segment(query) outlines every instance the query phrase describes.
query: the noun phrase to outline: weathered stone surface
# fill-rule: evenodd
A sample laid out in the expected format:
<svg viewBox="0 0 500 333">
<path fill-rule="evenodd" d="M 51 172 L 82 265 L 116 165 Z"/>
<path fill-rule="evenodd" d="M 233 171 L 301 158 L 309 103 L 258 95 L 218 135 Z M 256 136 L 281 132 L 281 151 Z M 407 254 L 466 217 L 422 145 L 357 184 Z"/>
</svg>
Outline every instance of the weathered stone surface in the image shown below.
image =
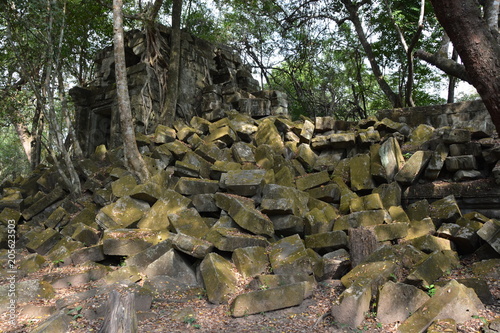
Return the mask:
<svg viewBox="0 0 500 333">
<path fill-rule="evenodd" d="M 430 285 L 443 275 L 447 271 L 452 269 L 458 266 L 459 262 L 457 254 L 453 251 L 435 251 L 429 255 L 426 259 L 415 266 L 406 279 L 408 283 L 422 287 Z"/>
<path fill-rule="evenodd" d="M 476 169 L 479 167 L 478 166 L 476 158 L 472 155 L 464 155 L 460 156 L 448 156 L 445 161 L 445 165 L 447 170 L 451 172 L 455 172 L 461 170 L 471 170 Z"/>
<path fill-rule="evenodd" d="M 320 250 L 330 252 L 342 248 L 347 248 L 348 244 L 347 236 L 345 232 L 341 231 L 334 231 L 330 232 L 318 233 L 311 235 L 305 235 L 305 244 L 306 248 L 311 248 L 315 250 L 320 251 Z"/>
<path fill-rule="evenodd" d="M 374 210 L 385 209 L 380 196 L 378 193 L 373 193 L 365 196 L 352 198 L 350 202 L 350 212 L 358 212 L 368 210 Z"/>
<path fill-rule="evenodd" d="M 105 229 L 125 228 L 140 220 L 150 208 L 149 204 L 145 202 L 130 198 L 129 196 L 124 196 L 113 203 L 102 208 L 98 214 L 97 213 L 96 222 Z"/>
<path fill-rule="evenodd" d="M 71 258 L 72 262 L 76 265 L 81 264 L 87 262 L 98 262 L 104 260 L 105 258 L 102 244 L 98 244 L 93 246 L 82 248 L 75 251 L 71 254 Z"/>
<path fill-rule="evenodd" d="M 302 303 L 302 301 L 312 293 L 312 286 L 305 282 L 301 282 L 301 283 L 252 292 L 237 296 L 231 305 L 231 312 L 234 317 L 241 317 L 247 315 L 275 310 L 298 305 Z"/>
<path fill-rule="evenodd" d="M 141 280 L 141 275 L 137 268 L 133 266 L 125 266 L 118 269 L 107 274 L 101 281 L 107 285 L 111 285 L 119 283 L 121 284 L 130 285 L 140 280 Z"/>
<path fill-rule="evenodd" d="M 255 158 L 254 153 L 251 146 L 250 145 L 243 142 L 237 142 L 232 145 L 231 150 L 233 154 L 235 161 L 239 163 L 254 163 L 256 162 Z"/>
<path fill-rule="evenodd" d="M 274 273 L 279 274 L 292 274 L 299 272 L 312 273 L 312 264 L 303 241 L 298 235 L 294 235 L 282 239 L 272 244 L 269 250 L 269 259 Z"/>
<path fill-rule="evenodd" d="M 65 191 L 60 187 L 56 187 L 54 190 L 47 194 L 42 197 L 22 212 L 22 215 L 25 220 L 29 220 L 30 219 L 37 214 L 41 212 L 46 208 L 55 202 L 60 199 L 65 195 Z"/>
<path fill-rule="evenodd" d="M 403 166 L 395 176 L 395 180 L 403 184 L 408 185 L 416 181 L 424 170 L 431 156 L 431 152 L 427 151 L 417 151 L 407 160 Z"/>
<path fill-rule="evenodd" d="M 174 249 L 171 249 L 157 259 L 152 262 L 145 268 L 143 272 L 147 277 L 162 276 L 168 276 L 193 286 L 197 285 L 197 281 L 195 273 L 192 269 L 190 264 Z"/>
<path fill-rule="evenodd" d="M 355 191 L 366 190 L 370 190 L 376 187 L 373 179 L 371 175 L 370 158 L 370 154 L 361 154 L 357 155 L 350 160 L 350 173 L 351 189 Z"/>
<path fill-rule="evenodd" d="M 406 284 L 388 281 L 381 287 L 377 303 L 377 318 L 381 323 L 386 324 L 397 322 L 402 322 L 405 320 L 428 300 L 429 296 L 423 291 L 413 286 Z"/>
<path fill-rule="evenodd" d="M 379 242 L 382 242 L 390 240 L 394 240 L 403 238 L 407 236 L 409 227 L 409 223 L 392 223 L 379 225 L 374 226 L 374 230 L 376 237 Z"/>
<path fill-rule="evenodd" d="M 339 300 L 332 305 L 331 313 L 335 321 L 352 328 L 359 326 L 365 318 L 365 314 L 369 311 L 372 294 L 369 279 L 360 278 L 356 283 L 351 284 L 341 295 Z"/>
<path fill-rule="evenodd" d="M 433 297 L 426 302 L 414 313 L 405 321 L 399 326 L 398 331 L 403 333 L 408 332 L 420 332 L 425 331 L 428 326 L 436 319 L 445 319 L 450 318 L 459 323 L 467 321 L 474 315 L 478 315 L 479 311 L 484 308 L 481 302 L 473 290 L 462 285 L 453 279 L 445 286 L 439 289 Z"/>
<path fill-rule="evenodd" d="M 465 143 L 470 141 L 471 139 L 471 132 L 465 129 L 461 129 L 457 128 L 459 129 L 447 129 L 443 135 L 443 140 L 446 144 L 450 144 Z"/>
<path fill-rule="evenodd" d="M 259 125 L 256 133 L 254 138 L 256 146 L 258 146 L 266 144 L 272 147 L 273 150 L 277 153 L 281 153 L 284 148 L 282 140 L 280 135 L 272 119 L 268 118 L 263 120 Z"/>
<path fill-rule="evenodd" d="M 190 209 L 185 209 L 174 214 L 168 214 L 168 218 L 176 232 L 185 234 L 194 237 L 202 239 L 209 231 L 209 228 L 203 219 L 197 211 L 193 208 L 188 208 Z"/>
<path fill-rule="evenodd" d="M 133 229 L 115 229 L 105 231 L 103 237 L 103 250 L 105 255 L 127 256 L 131 256 L 140 252 L 156 243 L 158 233 L 149 230 Z"/>
<path fill-rule="evenodd" d="M 432 139 L 435 129 L 435 128 L 429 125 L 425 124 L 421 124 L 415 128 L 412 132 L 409 138 L 411 142 L 417 144 L 421 144 L 431 139 Z"/>
<path fill-rule="evenodd" d="M 271 215 L 270 218 L 273 224 L 275 232 L 278 234 L 286 235 L 287 236 L 299 233 L 299 234 L 304 232 L 304 219 L 300 217 L 293 215 Z"/>
<path fill-rule="evenodd" d="M 320 280 L 327 279 L 338 279 L 346 273 L 350 267 L 350 257 L 348 252 L 344 249 L 340 249 L 335 251 L 327 253 L 323 256 L 324 268 L 323 275 Z"/>
<path fill-rule="evenodd" d="M 66 310 L 61 310 L 48 318 L 34 328 L 31 332 L 42 333 L 63 333 L 68 332 L 70 327 L 71 317 L 66 314 Z"/>
<path fill-rule="evenodd" d="M 166 190 L 163 198 L 159 200 L 146 212 L 144 216 L 137 225 L 140 229 L 162 230 L 166 230 L 170 227 L 170 222 L 168 218 L 168 214 L 176 214 L 176 213 L 186 209 L 191 205 L 191 200 L 181 195 L 177 192 L 172 190 Z"/>
<path fill-rule="evenodd" d="M 227 302 L 229 298 L 237 289 L 237 279 L 233 270 L 233 265 L 228 261 L 216 253 L 210 253 L 205 257 L 200 266 L 200 270 L 207 293 L 208 299 L 211 303 L 218 304 Z"/>
<path fill-rule="evenodd" d="M 295 181 L 297 189 L 298 189 L 302 191 L 309 189 L 328 183 L 331 180 L 327 171 L 323 171 L 321 172 L 315 173 L 311 173 L 303 176 L 297 177 Z"/>
<path fill-rule="evenodd" d="M 394 223 L 395 222 L 410 222 L 410 220 L 403 208 L 400 206 L 392 206 L 390 207 L 389 207 L 388 211 Z"/>
<path fill-rule="evenodd" d="M 284 198 L 293 200 L 292 213 L 297 216 L 301 217 L 305 215 L 309 209 L 307 205 L 309 201 L 309 196 L 308 194 L 291 187 L 284 186 L 272 184 L 267 184 L 269 185 L 264 186 L 263 193 L 263 200 L 268 199 L 279 199 Z"/>
<path fill-rule="evenodd" d="M 159 258 L 172 248 L 172 243 L 171 239 L 166 239 L 154 245 L 150 246 L 139 252 L 135 254 L 130 256 L 124 261 L 127 266 L 132 266 L 142 271 L 151 263 Z"/>
<path fill-rule="evenodd" d="M 111 183 L 111 187 L 113 195 L 117 197 L 122 197 L 127 195 L 137 186 L 137 182 L 134 176 L 130 174 L 127 174 Z"/>
<path fill-rule="evenodd" d="M 231 203 L 231 206 L 229 210 L 229 214 L 240 227 L 253 233 L 257 235 L 263 235 L 272 236 L 274 233 L 274 229 L 272 221 L 266 216 L 256 209 L 238 200 L 236 200 Z"/>
<path fill-rule="evenodd" d="M 429 162 L 425 171 L 424 176 L 427 180 L 433 181 L 437 179 L 443 167 L 448 156 L 448 147 L 441 142 L 432 153 L 431 158 L 430 156 Z"/>
<path fill-rule="evenodd" d="M 238 270 L 244 278 L 251 277 L 255 276 L 259 274 L 265 273 L 269 268 L 270 263 L 267 255 L 265 247 L 255 246 L 247 247 L 235 249 L 232 256 L 232 260 Z"/>
<path fill-rule="evenodd" d="M 39 233 L 35 234 L 29 241 L 26 246 L 26 248 L 41 255 L 47 254 L 56 244 L 62 238 L 61 234 L 53 229 L 48 228 Z"/>
<path fill-rule="evenodd" d="M 370 210 L 368 211 L 364 211 L 356 212 L 346 215 L 341 216 L 335 220 L 333 230 L 346 230 L 350 228 L 357 228 L 361 226 L 368 226 L 387 223 L 390 223 L 392 220 L 389 214 L 386 210 Z"/>
<path fill-rule="evenodd" d="M 404 157 L 402 156 L 401 149 L 398 142 L 394 137 L 389 137 L 381 146 L 379 152 L 382 164 L 384 166 L 389 181 L 393 180 L 395 175 L 397 174 L 402 167 L 404 163 Z"/>
<path fill-rule="evenodd" d="M 460 254 L 464 254 L 471 253 L 476 250 L 479 246 L 479 239 L 477 234 L 475 230 L 467 227 L 463 227 L 457 224 L 447 223 L 443 223 L 437 231 L 437 236 L 451 240 L 456 246 L 457 250 Z"/>
<path fill-rule="evenodd" d="M 218 249 L 222 251 L 226 251 L 231 252 L 239 248 L 254 246 L 261 246 L 265 247 L 269 244 L 265 237 L 256 235 L 252 235 L 247 233 L 241 232 L 238 228 L 225 227 L 221 227 L 215 226 L 210 229 L 210 232 L 206 235 L 205 239 L 213 244 Z"/>
<path fill-rule="evenodd" d="M 428 201 L 424 199 L 413 203 L 407 206 L 406 212 L 411 221 L 417 221 L 422 220 L 430 216 L 430 206 Z"/>
<path fill-rule="evenodd" d="M 207 241 L 194 237 L 180 233 L 177 233 L 172 239 L 172 244 L 175 249 L 196 258 L 202 259 L 209 253 L 213 250 L 214 245 Z"/>
<path fill-rule="evenodd" d="M 433 202 L 430 206 L 430 216 L 437 228 L 443 223 L 454 223 L 462 214 L 454 196 L 451 195 L 439 200 Z"/>
<path fill-rule="evenodd" d="M 179 179 L 179 180 L 175 188 L 176 191 L 183 195 L 190 195 L 206 193 L 216 193 L 219 189 L 219 182 L 215 180 L 211 180 L 194 178 L 183 177 Z"/>
<path fill-rule="evenodd" d="M 485 223 L 481 229 L 477 231 L 477 235 L 487 242 L 494 250 L 500 253 L 500 221 L 493 219 Z"/>
<path fill-rule="evenodd" d="M 229 193 L 231 193 L 243 196 L 252 196 L 260 193 L 265 183 L 266 170 L 258 169 L 253 170 L 231 170 L 226 173 L 222 175 L 221 180 Z"/>
<path fill-rule="evenodd" d="M 305 215 L 304 220 L 304 231 L 306 235 L 309 235 L 331 231 L 334 223 L 334 218 L 329 218 L 325 213 L 325 211 L 317 208 L 313 208 Z"/>
<path fill-rule="evenodd" d="M 313 170 L 314 167 L 316 163 L 316 161 L 318 157 L 315 152 L 311 149 L 310 145 L 308 144 L 303 143 L 298 146 L 297 155 L 297 159 L 302 165 L 306 170 Z"/>
<path fill-rule="evenodd" d="M 100 235 L 98 231 L 95 229 L 82 223 L 78 223 L 78 224 L 75 231 L 71 237 L 75 240 L 79 241 L 88 246 L 94 245 L 98 243 L 100 239 Z"/>
<path fill-rule="evenodd" d="M 40 269 L 42 266 L 46 261 L 44 257 L 37 253 L 32 253 L 34 254 L 30 254 L 20 260 L 18 269 L 22 273 L 20 274 L 26 275 L 30 273 L 33 273 Z"/>
<path fill-rule="evenodd" d="M 390 278 L 390 276 L 396 273 L 398 269 L 398 265 L 392 261 L 380 261 L 376 262 L 372 262 L 359 264 L 348 273 L 341 278 L 342 284 L 347 288 L 351 287 L 352 285 L 357 283 L 356 281 L 360 279 L 367 283 L 369 288 L 370 286 L 374 292 Z"/>
</svg>

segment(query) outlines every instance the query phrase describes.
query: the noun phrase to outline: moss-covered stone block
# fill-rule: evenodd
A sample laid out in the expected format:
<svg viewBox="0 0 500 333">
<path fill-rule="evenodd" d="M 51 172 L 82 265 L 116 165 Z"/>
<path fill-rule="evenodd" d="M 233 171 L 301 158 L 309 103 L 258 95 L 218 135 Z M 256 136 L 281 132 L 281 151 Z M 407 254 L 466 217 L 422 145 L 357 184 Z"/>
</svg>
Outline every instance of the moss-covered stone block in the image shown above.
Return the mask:
<svg viewBox="0 0 500 333">
<path fill-rule="evenodd" d="M 374 232 L 376 236 L 378 242 L 382 242 L 391 240 L 395 240 L 403 238 L 407 236 L 409 227 L 409 223 L 392 223 L 379 225 L 374 226 Z"/>
<path fill-rule="evenodd" d="M 415 266 L 406 279 L 408 283 L 422 287 L 424 287 L 432 284 L 446 272 L 451 270 L 458 266 L 459 262 L 458 255 L 453 251 L 437 251 L 432 253 L 426 258 Z"/>
<path fill-rule="evenodd" d="M 104 228 L 108 229 L 125 228 L 130 226 L 141 219 L 150 208 L 148 203 L 134 199 L 128 196 L 124 196 L 113 203 L 102 208 L 96 217 L 96 222 Z"/>
<path fill-rule="evenodd" d="M 300 272 L 311 273 L 313 272 L 311 260 L 306 250 L 303 240 L 298 235 L 294 235 L 282 239 L 272 244 L 269 250 L 269 259 L 274 273 L 279 274 L 293 274 L 300 271 Z"/>
<path fill-rule="evenodd" d="M 207 293 L 208 299 L 211 303 L 218 304 L 227 302 L 232 294 L 234 294 L 237 290 L 237 279 L 232 263 L 215 253 L 209 253 L 200 264 L 200 269 L 201 273 Z"/>
<path fill-rule="evenodd" d="M 306 248 L 310 248 L 316 250 L 320 250 L 324 252 L 329 252 L 334 251 L 341 248 L 347 248 L 348 244 L 347 234 L 343 231 L 330 231 L 332 232 L 327 232 L 310 235 L 305 235 L 305 244 Z"/>
<path fill-rule="evenodd" d="M 265 247 L 255 246 L 247 247 L 235 249 L 232 256 L 232 260 L 238 270 L 244 278 L 251 277 L 264 273 L 269 269 L 270 263 L 266 251 Z"/>
</svg>

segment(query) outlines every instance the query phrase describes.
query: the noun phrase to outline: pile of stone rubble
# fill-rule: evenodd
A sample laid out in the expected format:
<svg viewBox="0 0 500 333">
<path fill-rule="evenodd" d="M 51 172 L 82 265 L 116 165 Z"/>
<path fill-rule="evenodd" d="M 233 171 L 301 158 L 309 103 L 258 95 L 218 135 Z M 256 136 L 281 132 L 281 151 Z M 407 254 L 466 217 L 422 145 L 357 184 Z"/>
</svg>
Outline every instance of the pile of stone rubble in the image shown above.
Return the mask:
<svg viewBox="0 0 500 333">
<path fill-rule="evenodd" d="M 237 317 L 299 305 L 314 289 L 317 282 L 329 279 L 340 279 L 346 289 L 338 300 L 332 300 L 332 315 L 337 322 L 356 328 L 363 320 L 373 301 L 377 303 L 377 318 L 382 323 L 401 322 L 400 332 L 421 332 L 439 318 L 450 318 L 459 323 L 467 320 L 496 299 L 488 291 L 488 281 L 498 278 L 500 263 L 500 221 L 475 212 L 462 213 L 453 194 L 432 202 L 424 199 L 402 206 L 402 200 L 408 187 L 418 183 L 447 182 L 485 183 L 494 189 L 500 182 L 500 144 L 491 137 L 472 140 L 475 134 L 466 129 L 436 128 L 425 125 L 412 129 L 405 124 L 372 118 L 352 123 L 321 117 L 293 122 L 284 116 L 271 116 L 256 120 L 237 112 L 227 112 L 225 117 L 212 122 L 195 116 L 188 125 L 179 121 L 172 129 L 159 125 L 153 135 L 137 135 L 138 144 L 152 175 L 147 183 L 139 184 L 123 165 L 123 149 L 108 150 L 101 145 L 90 158 L 78 162 L 77 168 L 82 178 L 85 196 L 71 200 L 54 168 L 40 166 L 30 177 L 2 183 L 0 204 L 0 245 L 7 249 L 7 221 L 15 221 L 18 236 L 17 247 L 32 253 L 19 260 L 19 277 L 37 271 L 49 263 L 81 266 L 85 272 L 63 277 L 46 276 L 44 280 L 26 280 L 18 289 L 18 304 L 38 298 L 51 298 L 55 290 L 99 280 L 105 285 L 124 283 L 137 292 L 137 300 L 145 296 L 138 309 L 147 310 L 156 293 L 171 288 L 204 287 L 210 303 L 231 302 L 231 314 Z M 480 278 L 439 284 L 435 282 L 459 265 L 459 256 L 473 254 L 479 259 L 472 267 Z M 0 287 L 0 305 L 4 311 L 8 303 L 6 284 Z M 39 331 L 56 332 L 46 321 Z M 250 280 L 244 291 L 239 284 L 242 278 Z M 71 301 L 57 305 L 60 310 L 70 306 Z M 7 257 L 7 250 L 1 250 L 2 258 Z"/>
</svg>

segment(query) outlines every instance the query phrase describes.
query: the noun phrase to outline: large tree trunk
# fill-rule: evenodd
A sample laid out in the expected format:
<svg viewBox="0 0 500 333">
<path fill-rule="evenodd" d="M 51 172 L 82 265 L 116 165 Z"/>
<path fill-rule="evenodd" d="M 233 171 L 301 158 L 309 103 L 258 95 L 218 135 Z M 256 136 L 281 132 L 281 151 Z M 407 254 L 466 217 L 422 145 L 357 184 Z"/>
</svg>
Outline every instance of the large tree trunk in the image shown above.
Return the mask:
<svg viewBox="0 0 500 333">
<path fill-rule="evenodd" d="M 414 55 L 417 57 L 438 68 L 447 74 L 455 77 L 467 82 L 472 83 L 466 70 L 464 66 L 451 59 L 442 56 L 440 52 L 432 54 L 423 50 L 417 50 Z"/>
<path fill-rule="evenodd" d="M 122 10 L 123 4 L 123 0 L 113 0 L 113 24 L 114 32 L 113 37 L 117 94 L 121 133 L 124 147 L 125 163 L 128 169 L 139 178 L 141 182 L 145 182 L 149 177 L 149 173 L 144 161 L 139 151 L 137 146 L 129 96 L 125 58 L 123 24 L 123 15 Z"/>
<path fill-rule="evenodd" d="M 377 82 L 384 93 L 391 103 L 393 107 L 403 107 L 401 99 L 398 94 L 394 93 L 394 92 L 386 81 L 385 82 L 384 76 L 377 62 L 372 48 L 366 36 L 360 19 L 358 13 L 359 5 L 354 4 L 351 0 L 342 0 L 342 2 L 348 11 L 349 13 L 349 20 L 353 23 L 357 33 L 358 37 L 363 48 L 367 56 L 371 66 L 373 72 Z"/>
<path fill-rule="evenodd" d="M 172 7 L 172 22 L 171 45 L 170 58 L 169 62 L 168 75 L 166 100 L 161 113 L 161 122 L 169 126 L 173 124 L 175 118 L 176 112 L 177 101 L 180 70 L 180 56 L 181 50 L 180 46 L 181 42 L 181 33 L 180 28 L 182 8 L 182 0 L 174 0 Z"/>
<path fill-rule="evenodd" d="M 477 90 L 490 114 L 498 133 L 500 133 L 500 46 L 498 42 L 498 32 L 490 30 L 485 20 L 481 17 L 481 13 L 477 1 L 473 0 L 431 0 L 433 6 L 437 17 L 439 21 L 449 36 L 463 62 L 471 82 Z"/>
</svg>

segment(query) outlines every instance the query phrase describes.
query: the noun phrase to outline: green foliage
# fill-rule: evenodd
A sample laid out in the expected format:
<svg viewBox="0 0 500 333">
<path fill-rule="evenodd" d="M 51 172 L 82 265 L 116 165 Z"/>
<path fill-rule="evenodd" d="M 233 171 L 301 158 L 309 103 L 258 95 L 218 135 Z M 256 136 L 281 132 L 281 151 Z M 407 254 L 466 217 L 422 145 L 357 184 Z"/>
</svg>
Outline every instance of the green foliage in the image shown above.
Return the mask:
<svg viewBox="0 0 500 333">
<path fill-rule="evenodd" d="M 0 179 L 5 179 L 10 178 L 14 179 L 18 176 L 26 176 L 31 169 L 26 156 L 15 133 L 13 126 L 8 127 L 0 127 Z"/>
<path fill-rule="evenodd" d="M 431 284 L 432 285 L 425 285 L 424 288 L 426 288 L 427 292 L 427 294 L 431 297 L 435 295 L 436 291 L 435 285 Z"/>
<path fill-rule="evenodd" d="M 73 319 L 83 318 L 83 315 L 80 313 L 82 309 L 82 306 L 78 306 L 72 309 L 67 312 L 68 315 L 72 315 L 73 317 Z"/>
</svg>

